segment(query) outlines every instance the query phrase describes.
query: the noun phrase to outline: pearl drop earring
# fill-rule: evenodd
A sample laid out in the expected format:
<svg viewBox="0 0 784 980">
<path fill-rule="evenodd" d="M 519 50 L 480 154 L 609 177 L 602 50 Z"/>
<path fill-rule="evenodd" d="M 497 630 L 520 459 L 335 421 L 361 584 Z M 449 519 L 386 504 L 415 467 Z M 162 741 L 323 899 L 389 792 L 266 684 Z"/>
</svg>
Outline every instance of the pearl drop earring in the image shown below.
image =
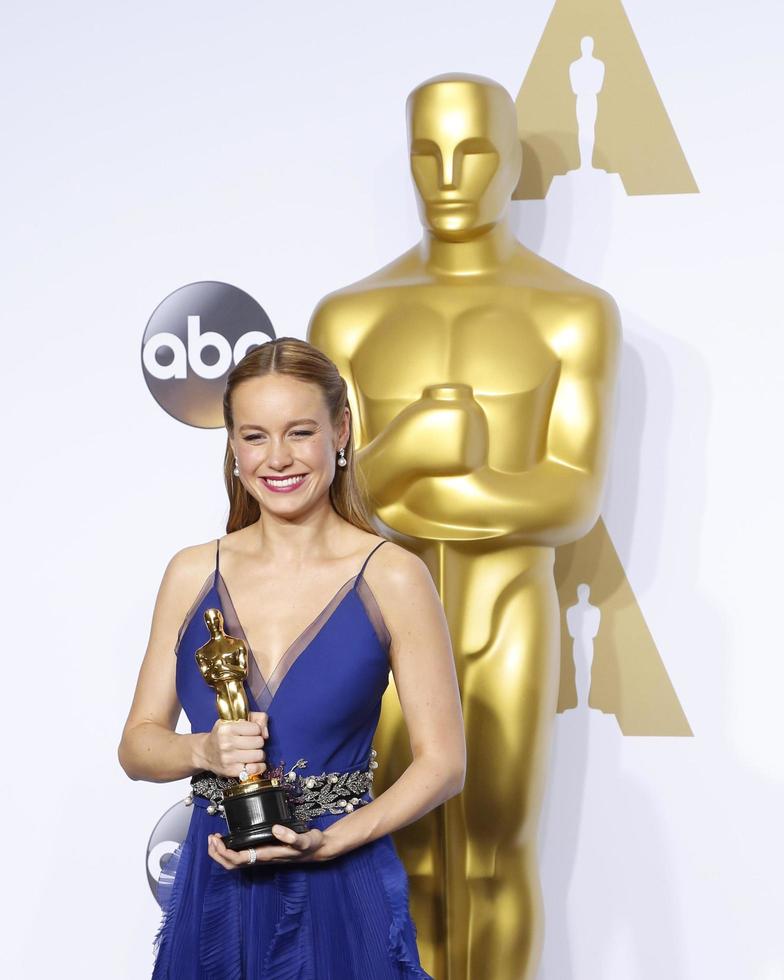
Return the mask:
<svg viewBox="0 0 784 980">
<path fill-rule="evenodd" d="M 339 457 L 337 461 L 337 465 L 343 467 L 347 466 L 347 461 L 345 457 L 345 448 L 340 448 L 338 452 L 339 453 Z"/>
<path fill-rule="evenodd" d="M 234 476 L 239 476 L 240 470 L 239 472 L 238 460 L 236 456 L 235 456 L 234 460 L 234 464 L 233 471 Z"/>
</svg>

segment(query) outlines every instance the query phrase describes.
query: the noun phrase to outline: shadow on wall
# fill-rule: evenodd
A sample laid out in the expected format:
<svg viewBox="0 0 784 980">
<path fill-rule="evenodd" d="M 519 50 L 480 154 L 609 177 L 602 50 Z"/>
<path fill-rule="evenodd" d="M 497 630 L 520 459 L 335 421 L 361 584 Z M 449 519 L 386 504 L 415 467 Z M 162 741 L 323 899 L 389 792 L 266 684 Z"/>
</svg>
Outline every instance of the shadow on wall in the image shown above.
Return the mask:
<svg viewBox="0 0 784 980">
<path fill-rule="evenodd" d="M 546 910 L 546 942 L 539 980 L 596 980 L 622 976 L 634 980 L 686 980 L 683 958 L 685 938 L 678 912 L 673 863 L 657 802 L 622 761 L 623 741 L 612 720 L 582 705 L 558 718 L 541 841 Z"/>
<path fill-rule="evenodd" d="M 614 441 L 605 508 L 612 511 L 617 549 L 601 519 L 586 539 L 556 551 L 556 575 L 562 612 L 562 680 L 551 770 L 542 823 L 542 863 L 546 908 L 546 942 L 539 980 L 583 980 L 616 976 L 645 980 L 684 980 L 684 939 L 677 907 L 673 860 L 657 801 L 622 761 L 624 735 L 691 736 L 691 728 L 623 568 L 630 559 L 644 474 L 646 460 L 655 459 L 656 493 L 645 495 L 647 565 L 640 586 L 656 578 L 665 534 L 664 509 L 672 478 L 667 467 L 672 439 L 689 438 L 696 473 L 705 473 L 702 457 L 710 403 L 707 377 L 700 356 L 678 341 L 658 333 L 626 310 Z M 592 179 L 576 172 L 552 187 L 548 200 L 512 203 L 512 216 L 523 244 L 538 252 L 547 233 L 547 258 L 591 282 L 600 279 L 612 227 L 612 209 L 618 191 L 609 182 L 598 196 Z M 697 479 L 683 495 L 684 510 L 694 518 L 681 572 L 696 571 L 705 482 Z M 674 426 L 675 376 L 689 396 L 689 434 Z M 661 751 L 677 752 L 682 739 L 665 739 Z"/>
<path fill-rule="evenodd" d="M 690 728 L 624 572 L 623 561 L 629 562 L 643 478 L 642 444 L 656 463 L 657 485 L 654 508 L 646 505 L 646 554 L 650 554 L 655 578 L 663 533 L 663 501 L 671 490 L 667 447 L 681 436 L 672 428 L 673 370 L 688 377 L 684 386 L 704 414 L 691 417 L 696 473 L 704 473 L 702 458 L 709 402 L 704 367 L 684 345 L 663 336 L 657 346 L 647 325 L 626 314 L 616 429 L 607 502 L 617 520 L 620 555 L 601 520 L 583 541 L 557 550 L 556 571 L 562 608 L 562 684 L 549 786 L 543 815 L 542 864 L 547 910 L 547 935 L 540 980 L 582 980 L 622 976 L 642 980 L 685 980 L 685 938 L 678 913 L 674 861 L 657 800 L 625 759 L 623 735 L 690 735 Z M 694 518 L 683 570 L 696 568 L 704 484 L 698 479 L 683 498 L 684 507 Z M 683 755 L 681 739 L 666 739 L 656 751 Z M 650 742 L 631 741 L 633 746 L 650 746 Z"/>
</svg>

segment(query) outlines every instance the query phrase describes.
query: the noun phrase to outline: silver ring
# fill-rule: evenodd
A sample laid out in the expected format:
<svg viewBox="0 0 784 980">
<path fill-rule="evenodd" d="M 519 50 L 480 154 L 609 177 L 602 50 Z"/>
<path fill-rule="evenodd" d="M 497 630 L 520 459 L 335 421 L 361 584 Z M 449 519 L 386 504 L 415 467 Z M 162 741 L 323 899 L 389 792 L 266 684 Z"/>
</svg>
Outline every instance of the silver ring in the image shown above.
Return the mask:
<svg viewBox="0 0 784 980">
<path fill-rule="evenodd" d="M 257 854 L 255 849 L 249 848 L 247 852 L 249 856 L 248 864 L 252 864 L 256 862 L 257 858 Z"/>
<path fill-rule="evenodd" d="M 244 763 L 239 775 L 239 779 L 244 782 L 249 778 L 249 774 L 245 764 Z"/>
</svg>

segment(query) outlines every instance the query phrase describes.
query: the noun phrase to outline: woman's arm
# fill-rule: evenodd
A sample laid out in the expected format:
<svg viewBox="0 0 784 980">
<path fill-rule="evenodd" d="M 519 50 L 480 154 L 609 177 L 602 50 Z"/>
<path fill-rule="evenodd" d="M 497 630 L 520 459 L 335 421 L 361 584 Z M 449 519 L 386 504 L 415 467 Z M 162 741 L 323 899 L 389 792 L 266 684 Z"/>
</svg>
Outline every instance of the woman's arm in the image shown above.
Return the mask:
<svg viewBox="0 0 784 980">
<path fill-rule="evenodd" d="M 463 789 L 466 755 L 464 727 L 453 655 L 444 609 L 428 569 L 420 558 L 400 547 L 391 547 L 384 561 L 370 567 L 366 577 L 378 601 L 391 636 L 390 661 L 408 732 L 413 758 L 408 767 L 390 787 L 371 802 L 332 824 L 324 832 L 323 848 L 317 858 L 332 857 L 408 825 Z"/>
<path fill-rule="evenodd" d="M 178 631 L 214 560 L 214 545 L 209 543 L 183 549 L 172 558 L 165 571 L 155 603 L 148 646 L 141 666 L 133 700 L 118 748 L 119 763 L 131 779 L 164 782 L 180 779 L 206 769 L 228 775 L 237 775 L 244 761 L 249 773 L 262 772 L 264 754 L 261 750 L 266 732 L 266 716 L 253 715 L 253 719 L 219 726 L 218 721 L 210 733 L 180 734 L 174 731 L 181 709 L 175 687 L 175 650 Z"/>
</svg>

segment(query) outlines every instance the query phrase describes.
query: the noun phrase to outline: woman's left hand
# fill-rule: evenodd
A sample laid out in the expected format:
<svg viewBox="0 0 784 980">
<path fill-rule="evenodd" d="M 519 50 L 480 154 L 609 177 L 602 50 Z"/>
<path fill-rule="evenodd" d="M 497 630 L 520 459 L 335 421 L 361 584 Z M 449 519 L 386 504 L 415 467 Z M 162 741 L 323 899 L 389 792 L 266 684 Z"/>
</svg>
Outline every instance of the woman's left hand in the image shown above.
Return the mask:
<svg viewBox="0 0 784 980">
<path fill-rule="evenodd" d="M 302 833 L 297 833 L 290 829 L 280 825 L 273 825 L 272 832 L 281 842 L 281 846 L 269 844 L 256 848 L 257 861 L 253 864 L 292 863 L 326 860 L 333 855 L 327 854 L 326 839 L 322 831 L 314 828 Z M 210 834 L 208 840 L 208 852 L 211 857 L 227 870 L 249 865 L 247 848 L 237 851 L 227 848 L 223 842 L 220 834 Z"/>
</svg>

